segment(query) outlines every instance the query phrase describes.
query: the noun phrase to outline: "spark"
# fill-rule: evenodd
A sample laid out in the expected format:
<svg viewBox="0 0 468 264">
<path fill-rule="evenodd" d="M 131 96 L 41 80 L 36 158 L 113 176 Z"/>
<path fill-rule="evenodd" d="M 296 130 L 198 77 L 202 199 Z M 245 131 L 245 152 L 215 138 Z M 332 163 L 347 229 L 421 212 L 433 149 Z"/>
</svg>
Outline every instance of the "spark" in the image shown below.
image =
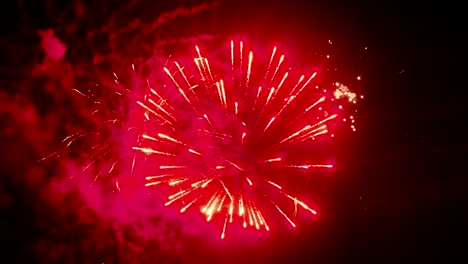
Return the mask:
<svg viewBox="0 0 468 264">
<path fill-rule="evenodd" d="M 269 159 L 262 162 L 266 163 L 275 162 L 283 160 L 280 158 L 273 158 L 271 159 Z"/>
<path fill-rule="evenodd" d="M 161 181 L 155 181 L 157 182 L 146 183 L 145 185 L 146 187 L 160 184 L 161 183 L 163 182 Z"/>
<path fill-rule="evenodd" d="M 264 134 L 266 132 L 268 128 L 269 128 L 276 118 L 277 117 L 272 117 L 264 129 L 263 132 Z"/>
<path fill-rule="evenodd" d="M 153 137 L 143 134 L 142 137 L 143 138 L 154 141 L 159 142 L 159 140 Z"/>
<path fill-rule="evenodd" d="M 143 103 L 139 101 L 137 101 L 137 105 L 138 104 L 144 108 L 146 110 L 150 112 L 159 118 L 165 121 L 173 126 L 174 124 L 166 118 L 163 116 L 159 114 L 155 111 Z"/>
<path fill-rule="evenodd" d="M 179 192 L 181 193 L 175 196 L 169 196 L 169 201 L 165 203 L 165 206 L 168 206 L 174 202 L 189 194 L 190 193 L 196 189 L 194 188 L 192 188 L 190 189 Z"/>
<path fill-rule="evenodd" d="M 173 138 L 167 135 L 162 133 L 158 133 L 157 136 L 162 139 L 165 139 L 174 143 L 182 145 L 186 146 L 185 145 L 184 143 Z"/>
<path fill-rule="evenodd" d="M 187 166 L 183 166 L 167 165 L 162 165 L 158 167 L 161 169 L 178 169 L 187 168 Z"/>
<path fill-rule="evenodd" d="M 213 82 L 213 78 L 209 64 L 208 60 L 207 60 L 205 57 L 203 61 L 206 66 L 206 67 L 208 71 L 208 73 L 212 82 Z"/>
<path fill-rule="evenodd" d="M 191 184 L 191 187 L 198 187 L 200 185 L 205 183 L 209 181 L 210 180 L 201 180 L 197 182 Z"/>
<path fill-rule="evenodd" d="M 249 87 L 250 76 L 251 74 L 251 70 L 253 58 L 253 53 L 254 52 L 250 51 L 249 56 L 248 67 L 247 72 L 246 83 L 246 87 Z"/>
<path fill-rule="evenodd" d="M 242 72 L 243 58 L 243 41 L 240 41 L 240 58 L 239 67 Z"/>
<path fill-rule="evenodd" d="M 86 95 L 79 90 L 77 89 L 72 88 L 71 90 L 75 92 L 84 97 L 89 99 L 89 96 Z"/>
<path fill-rule="evenodd" d="M 164 175 L 150 176 L 146 176 L 145 179 L 148 180 L 158 179 L 162 178 L 175 176 L 177 174 L 162 174 Z"/>
<path fill-rule="evenodd" d="M 230 161 L 225 159 L 226 163 L 227 162 L 234 167 L 239 170 L 244 172 L 245 170 L 241 168 L 241 167 L 234 163 Z"/>
<path fill-rule="evenodd" d="M 222 185 L 226 193 L 229 197 L 231 201 L 234 201 L 233 197 L 229 191 L 229 190 L 226 186 L 222 180 L 220 180 L 220 182 Z"/>
<path fill-rule="evenodd" d="M 317 168 L 333 168 L 333 165 L 327 164 L 310 164 L 306 165 L 287 165 L 283 167 L 290 168 L 300 168 L 304 169 Z"/>
<path fill-rule="evenodd" d="M 278 64 L 270 80 L 270 84 L 272 82 L 276 75 L 281 65 L 284 60 L 285 56 L 283 55 L 282 55 L 279 60 Z"/>
<path fill-rule="evenodd" d="M 160 105 L 156 103 L 151 99 L 148 99 L 148 100 L 151 104 L 155 106 L 165 114 L 168 116 L 173 120 L 177 122 L 176 118 L 168 112 Z"/>
<path fill-rule="evenodd" d="M 219 212 L 221 211 L 224 201 L 227 195 L 226 193 L 224 196 L 223 194 L 223 196 L 216 211 Z"/>
<path fill-rule="evenodd" d="M 305 131 L 306 131 L 313 127 L 309 125 L 306 125 L 305 127 L 298 131 L 297 131 L 291 135 L 280 141 L 279 144 L 283 143 L 291 139 L 296 137 Z"/>
<path fill-rule="evenodd" d="M 225 234 L 228 217 L 228 214 L 226 214 L 225 221 L 224 220 L 223 230 L 221 235 L 221 239 L 224 239 L 225 238 Z"/>
<path fill-rule="evenodd" d="M 281 215 L 283 215 L 286 220 L 290 223 L 292 227 L 296 227 L 296 225 L 292 221 L 281 209 L 276 203 L 272 202 L 271 202 L 275 207 Z"/>
<path fill-rule="evenodd" d="M 155 154 L 167 156 L 172 156 L 177 157 L 177 155 L 165 152 L 158 151 L 150 148 L 144 148 L 136 147 L 132 147 L 132 149 L 141 151 L 146 154 Z"/>
<path fill-rule="evenodd" d="M 187 85 L 187 87 L 189 87 L 190 89 L 191 86 L 187 78 L 187 77 L 183 71 L 182 67 L 181 67 L 177 61 L 174 62 L 174 63 L 183 77 Z"/>
<path fill-rule="evenodd" d="M 275 187 L 279 189 L 281 189 L 283 188 L 279 185 L 271 181 L 267 180 L 266 180 L 268 183 Z"/>
<path fill-rule="evenodd" d="M 310 111 L 319 104 L 325 101 L 325 96 L 322 96 L 322 97 L 308 107 L 300 114 L 296 117 L 296 120 L 303 115 L 309 112 Z"/>
<path fill-rule="evenodd" d="M 178 185 L 179 184 L 187 180 L 183 179 L 180 179 L 182 180 L 177 180 L 169 181 L 169 185 L 172 186 Z"/>
<path fill-rule="evenodd" d="M 312 209 L 308 206 L 303 201 L 299 200 L 298 199 L 293 197 L 290 195 L 283 193 L 285 196 L 294 201 L 295 204 L 299 204 L 300 206 L 314 215 L 318 214 L 317 213 L 316 211 Z"/>
<path fill-rule="evenodd" d="M 251 180 L 247 177 L 246 178 L 246 179 L 250 186 L 254 185 L 253 184 Z"/>
<path fill-rule="evenodd" d="M 212 129 L 214 132 L 215 130 L 214 125 L 213 124 L 210 120 L 206 114 L 203 114 L 203 116 L 208 123 Z"/>
<path fill-rule="evenodd" d="M 283 85 L 288 76 L 288 72 L 286 72 L 283 77 L 279 84 L 278 83 L 278 87 L 274 93 L 273 98 L 273 99 L 276 98 L 277 95 L 279 91 Z"/>
<path fill-rule="evenodd" d="M 260 85 L 258 89 L 257 95 L 254 102 L 252 110 L 253 109 L 255 109 L 257 102 L 262 90 L 262 88 Z"/>
<path fill-rule="evenodd" d="M 197 155 L 202 156 L 202 154 L 192 149 L 188 149 L 189 152 Z"/>
<path fill-rule="evenodd" d="M 203 188 L 204 188 L 213 180 L 209 180 L 205 182 L 200 186 Z"/>
<path fill-rule="evenodd" d="M 234 68 L 234 42 L 235 41 L 231 40 L 231 75 L 234 83 L 234 76 L 233 78 Z"/>
<path fill-rule="evenodd" d="M 243 216 L 245 212 L 244 207 L 242 196 L 241 196 L 239 200 L 239 213 L 238 211 L 239 216 Z"/>
<path fill-rule="evenodd" d="M 229 222 L 232 223 L 233 221 L 234 205 L 234 201 L 231 197 L 231 201 L 229 209 L 229 214 L 230 218 Z"/>
<path fill-rule="evenodd" d="M 194 199 L 185 206 L 181 208 L 180 212 L 183 213 L 198 200 L 201 196 L 198 197 Z"/>
<path fill-rule="evenodd" d="M 205 204 L 206 205 L 202 207 L 201 212 L 206 213 L 207 213 L 207 211 L 212 202 L 215 200 L 217 192 L 214 194 L 213 194 L 209 201 Z"/>
<path fill-rule="evenodd" d="M 268 76 L 272 62 L 277 49 L 276 45 L 273 49 L 269 62 L 267 70 L 265 75 L 265 79 Z"/>
<path fill-rule="evenodd" d="M 296 93 L 295 92 L 295 96 L 294 98 L 298 96 L 308 85 L 316 75 L 318 73 L 314 72 L 311 76 Z"/>
<path fill-rule="evenodd" d="M 275 88 L 273 87 L 269 89 L 271 90 L 270 91 L 267 98 L 265 105 L 265 107 L 267 106 L 272 98 L 273 95 L 275 91 Z"/>
</svg>

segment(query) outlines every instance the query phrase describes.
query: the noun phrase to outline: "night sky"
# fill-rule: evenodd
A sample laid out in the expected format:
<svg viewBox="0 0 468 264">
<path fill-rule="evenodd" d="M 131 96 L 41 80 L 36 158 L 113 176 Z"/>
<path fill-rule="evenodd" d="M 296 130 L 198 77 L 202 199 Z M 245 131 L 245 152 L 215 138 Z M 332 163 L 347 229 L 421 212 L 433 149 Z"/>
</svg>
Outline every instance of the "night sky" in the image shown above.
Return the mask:
<svg viewBox="0 0 468 264">
<path fill-rule="evenodd" d="M 182 7 L 189 8 L 202 5 L 203 1 L 117 1 L 40 1 L 18 0 L 0 6 L 0 124 L 1 173 L 0 182 L 0 227 L 2 247 L 0 263 L 319 263 L 420 263 L 430 261 L 453 262 L 457 256 L 466 259 L 468 242 L 468 212 L 467 208 L 468 178 L 465 165 L 468 159 L 467 114 L 468 94 L 465 79 L 465 46 L 462 7 L 445 3 L 395 1 L 284 1 L 230 1 L 208 2 L 207 11 L 182 17 L 156 29 L 147 28 L 160 14 Z M 319 218 L 301 223 L 295 232 L 278 233 L 265 242 L 211 246 L 204 237 L 189 237 L 178 233 L 169 239 L 182 241 L 181 250 L 168 249 L 159 242 L 115 231 L 113 225 L 92 212 L 78 192 L 54 193 L 55 179 L 65 177 L 66 167 L 57 160 L 41 163 L 37 161 L 60 147 L 60 141 L 73 129 L 84 123 L 79 106 L 64 88 L 104 75 L 109 76 L 134 62 L 136 58 L 148 58 L 154 50 L 153 44 L 162 40 L 181 39 L 202 35 L 231 34 L 240 32 L 294 44 L 308 51 L 322 48 L 330 38 L 343 80 L 357 85 L 356 76 L 362 76 L 357 89 L 366 97 L 359 105 L 358 129 L 333 147 L 340 165 L 313 193 L 322 213 Z M 52 62 L 43 52 L 39 31 L 51 29 L 68 49 L 59 62 Z"/>
</svg>

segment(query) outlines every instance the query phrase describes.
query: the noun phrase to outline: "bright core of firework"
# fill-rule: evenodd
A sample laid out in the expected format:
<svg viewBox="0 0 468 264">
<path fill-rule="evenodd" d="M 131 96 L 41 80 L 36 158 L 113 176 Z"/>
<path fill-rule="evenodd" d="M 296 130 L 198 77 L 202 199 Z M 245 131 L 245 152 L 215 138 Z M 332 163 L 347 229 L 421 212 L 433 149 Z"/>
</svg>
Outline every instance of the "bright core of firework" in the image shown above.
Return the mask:
<svg viewBox="0 0 468 264">
<path fill-rule="evenodd" d="M 262 71 L 256 64 L 254 53 L 246 48 L 243 42 L 231 41 L 226 63 L 227 70 L 223 72 L 211 67 L 209 60 L 196 45 L 193 61 L 182 66 L 175 60 L 169 61 L 163 69 L 168 84 L 155 89 L 148 79 L 148 94 L 137 103 L 144 111 L 146 122 L 139 144 L 132 149 L 147 155 L 146 166 L 152 169 L 154 173 L 145 177 L 147 187 L 151 188 L 164 184 L 174 187 L 174 191 L 165 202 L 165 206 L 179 206 L 181 213 L 191 210 L 198 210 L 211 222 L 216 216 L 223 220 L 221 238 L 225 239 L 230 224 L 237 222 L 245 228 L 251 227 L 260 230 L 270 231 L 268 211 L 274 211 L 288 224 L 295 228 L 294 216 L 299 207 L 313 215 L 317 212 L 295 195 L 288 192 L 286 186 L 278 182 L 278 169 L 287 174 L 289 170 L 333 169 L 333 164 L 324 163 L 305 158 L 310 162 L 299 163 L 292 157 L 299 147 L 308 146 L 329 132 L 330 124 L 343 114 L 341 103 L 356 102 L 356 95 L 342 84 L 331 85 L 335 89 L 328 92 L 312 85 L 318 73 L 314 72 L 294 78 L 284 65 L 285 56 L 280 54 L 278 48 L 274 47 L 268 61 L 257 63 L 265 66 Z M 283 208 L 286 200 L 296 208 L 293 215 Z"/>
</svg>

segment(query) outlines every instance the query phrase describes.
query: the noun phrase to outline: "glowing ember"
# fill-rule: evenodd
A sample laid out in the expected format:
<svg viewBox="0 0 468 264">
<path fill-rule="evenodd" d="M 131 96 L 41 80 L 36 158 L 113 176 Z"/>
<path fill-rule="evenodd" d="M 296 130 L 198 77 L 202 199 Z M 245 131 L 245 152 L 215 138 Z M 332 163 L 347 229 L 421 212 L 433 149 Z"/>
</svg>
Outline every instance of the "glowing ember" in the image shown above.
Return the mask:
<svg viewBox="0 0 468 264">
<path fill-rule="evenodd" d="M 344 84 L 336 83 L 337 88 L 338 87 L 335 91 L 334 94 L 337 99 L 340 98 L 349 98 L 347 99 L 351 102 L 355 102 L 356 98 L 356 94 L 350 91 L 347 86 L 342 85 Z"/>
</svg>

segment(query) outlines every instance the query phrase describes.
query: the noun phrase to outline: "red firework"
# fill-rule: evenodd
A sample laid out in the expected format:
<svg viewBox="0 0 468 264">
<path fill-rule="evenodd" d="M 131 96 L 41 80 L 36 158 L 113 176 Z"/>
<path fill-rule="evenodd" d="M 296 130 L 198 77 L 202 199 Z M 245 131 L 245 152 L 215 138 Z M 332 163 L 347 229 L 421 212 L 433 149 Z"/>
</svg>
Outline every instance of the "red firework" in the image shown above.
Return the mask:
<svg viewBox="0 0 468 264">
<path fill-rule="evenodd" d="M 143 108 L 146 120 L 140 142 L 132 150 L 146 154 L 146 166 L 155 171 L 145 177 L 147 187 L 152 188 L 158 185 L 167 184 L 177 189 L 167 198 L 166 206 L 180 206 L 180 213 L 199 209 L 209 222 L 218 214 L 223 223 L 221 238 L 225 238 L 228 225 L 238 220 L 243 227 L 269 231 L 270 227 L 266 212 L 274 211 L 294 228 L 293 216 L 284 209 L 285 200 L 294 206 L 294 215 L 300 207 L 315 216 L 316 211 L 278 182 L 278 170 L 290 175 L 297 170 L 330 169 L 333 165 L 317 159 L 317 155 L 309 155 L 312 151 L 299 151 L 305 148 L 312 148 L 314 142 L 327 135 L 344 113 L 343 103 L 356 103 L 356 94 L 340 83 L 333 83 L 326 89 L 314 84 L 317 72 L 298 76 L 285 65 L 285 58 L 275 46 L 268 61 L 258 63 L 252 50 L 247 52 L 243 42 L 231 41 L 224 64 L 213 68 L 198 46 L 195 46 L 196 55 L 192 62 L 182 65 L 176 60 L 169 61 L 161 71 L 167 78 L 163 79 L 158 75 L 159 80 L 147 80 L 149 92 L 144 99 L 136 102 Z M 301 153 L 302 158 L 297 158 L 297 153 Z M 300 164 L 300 160 L 309 161 Z"/>
</svg>

